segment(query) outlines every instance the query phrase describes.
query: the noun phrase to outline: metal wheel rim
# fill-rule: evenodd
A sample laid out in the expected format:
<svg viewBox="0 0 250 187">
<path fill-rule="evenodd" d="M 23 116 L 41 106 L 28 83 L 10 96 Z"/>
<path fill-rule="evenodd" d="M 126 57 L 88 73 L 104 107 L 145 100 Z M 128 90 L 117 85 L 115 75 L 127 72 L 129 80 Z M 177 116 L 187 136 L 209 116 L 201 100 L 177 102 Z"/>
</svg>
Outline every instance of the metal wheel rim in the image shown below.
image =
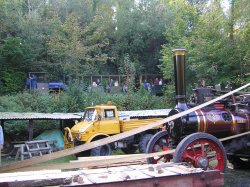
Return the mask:
<svg viewBox="0 0 250 187">
<path fill-rule="evenodd" d="M 181 161 L 183 162 L 187 162 L 195 167 L 201 167 L 200 162 L 201 159 L 207 159 L 208 163 L 208 165 L 205 169 L 212 169 L 212 170 L 216 169 L 222 171 L 224 170 L 224 165 L 226 161 L 225 161 L 223 152 L 220 148 L 218 144 L 213 141 L 209 139 L 199 139 L 188 144 L 182 155 Z"/>
<path fill-rule="evenodd" d="M 156 141 L 153 147 L 152 153 L 162 151 L 167 151 L 169 150 L 168 143 L 169 136 L 165 136 Z M 172 155 L 164 155 L 157 157 L 153 157 L 151 158 L 153 162 L 153 164 L 157 164 L 158 162 L 163 160 L 165 162 L 170 162 L 171 158 L 172 160 Z M 165 144 L 166 143 L 164 146 L 163 142 L 163 140 Z M 158 149 L 159 148 L 161 149 Z"/>
</svg>

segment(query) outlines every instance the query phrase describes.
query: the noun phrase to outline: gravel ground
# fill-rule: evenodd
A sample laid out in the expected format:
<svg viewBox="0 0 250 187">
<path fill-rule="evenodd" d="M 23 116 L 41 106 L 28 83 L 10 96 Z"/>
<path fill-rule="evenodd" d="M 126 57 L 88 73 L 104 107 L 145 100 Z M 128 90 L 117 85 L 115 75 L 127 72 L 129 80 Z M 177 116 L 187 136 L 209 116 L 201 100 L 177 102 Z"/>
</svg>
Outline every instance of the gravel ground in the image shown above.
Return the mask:
<svg viewBox="0 0 250 187">
<path fill-rule="evenodd" d="M 250 187 L 250 169 L 240 170 L 236 170 L 230 169 L 228 168 L 225 173 L 224 175 L 225 177 L 224 181 L 225 183 L 224 187 Z"/>
</svg>

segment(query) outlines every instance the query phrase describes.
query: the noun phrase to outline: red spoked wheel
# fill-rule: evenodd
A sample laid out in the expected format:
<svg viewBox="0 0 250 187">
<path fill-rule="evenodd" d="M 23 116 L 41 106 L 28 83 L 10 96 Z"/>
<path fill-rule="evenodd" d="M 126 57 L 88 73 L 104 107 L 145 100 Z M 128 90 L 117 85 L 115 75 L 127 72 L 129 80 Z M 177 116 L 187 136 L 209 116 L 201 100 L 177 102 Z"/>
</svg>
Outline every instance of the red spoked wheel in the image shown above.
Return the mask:
<svg viewBox="0 0 250 187">
<path fill-rule="evenodd" d="M 219 170 L 223 173 L 225 169 L 227 160 L 225 150 L 221 142 L 215 137 L 209 134 L 205 133 L 195 133 L 186 137 L 180 142 L 176 148 L 173 158 L 174 162 L 185 162 L 195 167 L 203 168 L 204 169 Z"/>
<path fill-rule="evenodd" d="M 170 138 L 167 131 L 161 131 L 157 133 L 150 139 L 150 140 L 147 146 L 146 153 L 152 153 L 157 152 L 170 150 L 169 147 L 169 138 Z M 169 162 L 173 157 L 174 156 L 167 154 L 169 155 L 164 155 L 155 157 L 151 157 L 147 159 L 147 162 L 150 164 L 155 164 L 161 162 Z"/>
</svg>

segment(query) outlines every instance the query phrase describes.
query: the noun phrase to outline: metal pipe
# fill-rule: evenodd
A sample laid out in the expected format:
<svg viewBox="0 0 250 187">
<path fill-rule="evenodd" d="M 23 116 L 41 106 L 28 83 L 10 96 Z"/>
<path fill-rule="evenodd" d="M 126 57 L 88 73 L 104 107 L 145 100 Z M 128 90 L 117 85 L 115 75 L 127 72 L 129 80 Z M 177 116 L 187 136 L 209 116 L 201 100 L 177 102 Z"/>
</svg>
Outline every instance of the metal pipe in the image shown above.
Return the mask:
<svg viewBox="0 0 250 187">
<path fill-rule="evenodd" d="M 188 108 L 186 102 L 186 92 L 185 73 L 185 49 L 177 48 L 178 49 L 173 49 L 174 57 L 173 56 L 174 62 L 175 81 L 176 105 L 177 103 L 176 108 L 179 108 L 183 110 L 187 110 Z"/>
</svg>

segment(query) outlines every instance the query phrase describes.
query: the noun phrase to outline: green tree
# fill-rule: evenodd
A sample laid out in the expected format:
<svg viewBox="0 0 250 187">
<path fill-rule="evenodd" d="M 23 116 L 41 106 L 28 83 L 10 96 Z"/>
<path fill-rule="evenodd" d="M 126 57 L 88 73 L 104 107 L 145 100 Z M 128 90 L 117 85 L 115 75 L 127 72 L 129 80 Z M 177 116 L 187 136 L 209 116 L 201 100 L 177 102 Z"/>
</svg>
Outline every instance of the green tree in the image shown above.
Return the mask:
<svg viewBox="0 0 250 187">
<path fill-rule="evenodd" d="M 186 48 L 188 51 L 188 55 L 192 49 L 192 40 L 191 38 L 194 32 L 195 26 L 196 28 L 197 18 L 198 16 L 196 11 L 194 7 L 193 7 L 184 0 L 180 0 L 178 1 L 170 1 L 166 4 L 168 5 L 170 9 L 171 15 L 167 24 L 166 29 L 164 33 L 165 39 L 166 37 L 166 42 L 162 47 L 161 54 L 162 52 L 162 63 L 160 66 L 162 71 L 163 71 L 165 79 L 172 79 L 173 81 L 174 73 L 173 69 L 172 50 L 175 48 Z M 192 81 L 194 77 L 190 76 L 189 75 L 188 80 Z"/>
<path fill-rule="evenodd" d="M 55 73 L 63 72 L 68 75 L 77 77 L 82 75 L 99 73 L 101 69 L 103 63 L 106 63 L 109 58 L 110 58 L 107 53 L 107 47 L 109 47 L 109 41 L 107 32 L 108 24 L 110 25 L 106 19 L 107 17 L 100 15 L 96 15 L 94 19 L 88 26 L 80 25 L 79 18 L 75 14 L 71 14 L 66 17 L 65 23 L 60 23 L 59 19 L 57 28 L 54 33 L 50 36 L 48 44 L 48 52 L 50 60 L 50 66 L 56 71 L 60 71 Z"/>
<path fill-rule="evenodd" d="M 236 86 L 241 84 L 242 80 L 246 74 L 244 68 L 249 61 L 246 60 L 249 49 L 249 45 L 245 43 L 245 38 L 249 42 L 249 38 L 243 33 L 248 32 L 249 16 L 245 16 L 245 11 L 249 9 L 249 3 L 245 1 L 243 3 L 246 7 L 243 8 L 241 2 L 237 0 L 230 1 L 231 5 L 228 10 L 224 9 L 222 6 L 222 1 L 218 0 L 211 1 L 210 3 L 205 4 L 206 9 L 202 10 L 196 8 L 200 1 L 197 4 L 189 1 L 189 5 L 182 0 L 176 1 L 167 1 L 174 16 L 170 21 L 169 26 L 166 28 L 165 35 L 167 41 L 162 50 L 162 58 L 163 62 L 161 68 L 166 78 L 170 78 L 173 77 L 173 67 L 171 49 L 178 47 L 183 47 L 187 49 L 187 78 L 188 82 L 194 84 L 198 79 L 202 78 L 207 80 L 207 84 L 211 84 L 226 83 L 226 81 L 231 81 Z M 239 6 L 243 9 L 242 15 Z M 196 6 L 190 6 L 193 4 Z"/>
<path fill-rule="evenodd" d="M 25 84 L 24 79 L 25 81 L 25 75 L 24 71 L 26 68 L 27 63 L 26 63 L 25 59 L 27 55 L 26 53 L 26 49 L 24 45 L 22 45 L 20 38 L 16 37 L 8 37 L 4 42 L 3 46 L 0 49 L 0 80 L 1 89 L 0 93 L 8 94 L 10 93 L 14 93 L 24 88 Z"/>
<path fill-rule="evenodd" d="M 125 55 L 129 54 L 131 60 L 135 65 L 138 74 L 142 72 L 151 73 L 159 73 L 159 70 L 157 66 L 159 64 L 160 52 L 161 45 L 165 42 L 163 34 L 165 28 L 165 24 L 168 19 L 168 12 L 167 8 L 164 4 L 159 1 L 154 1 L 149 0 L 145 1 L 140 1 L 136 4 L 135 1 L 119 1 L 119 6 L 115 7 L 117 8 L 115 16 L 116 25 L 116 29 L 114 37 L 114 42 L 113 46 L 112 53 L 114 53 L 115 60 L 120 64 Z"/>
</svg>

